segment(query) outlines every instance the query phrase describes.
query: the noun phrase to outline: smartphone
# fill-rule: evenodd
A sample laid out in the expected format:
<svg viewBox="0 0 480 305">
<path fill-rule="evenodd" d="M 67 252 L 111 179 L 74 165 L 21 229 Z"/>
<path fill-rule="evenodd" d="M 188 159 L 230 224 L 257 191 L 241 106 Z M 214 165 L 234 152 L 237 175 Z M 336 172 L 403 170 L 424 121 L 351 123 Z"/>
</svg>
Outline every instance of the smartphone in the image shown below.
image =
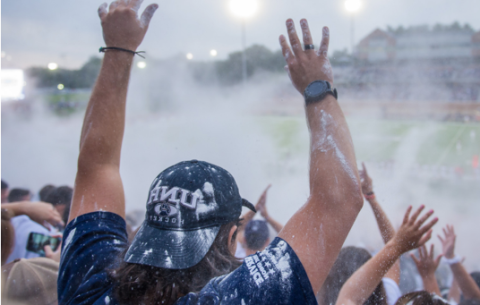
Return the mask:
<svg viewBox="0 0 480 305">
<path fill-rule="evenodd" d="M 28 239 L 27 244 L 26 250 L 29 251 L 36 253 L 42 256 L 45 256 L 44 247 L 48 245 L 51 246 L 52 250 L 55 251 L 57 250 L 60 244 L 61 238 L 59 237 L 54 237 L 47 235 L 46 235 L 39 233 L 31 232 Z"/>
</svg>

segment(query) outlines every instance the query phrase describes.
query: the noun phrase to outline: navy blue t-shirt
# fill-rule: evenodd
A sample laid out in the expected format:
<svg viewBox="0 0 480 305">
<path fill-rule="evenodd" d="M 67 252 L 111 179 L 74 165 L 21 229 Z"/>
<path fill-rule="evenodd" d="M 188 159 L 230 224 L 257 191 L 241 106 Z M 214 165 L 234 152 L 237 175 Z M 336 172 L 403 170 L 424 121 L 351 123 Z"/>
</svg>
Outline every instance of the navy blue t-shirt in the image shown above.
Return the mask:
<svg viewBox="0 0 480 305">
<path fill-rule="evenodd" d="M 68 224 L 64 234 L 64 240 L 58 280 L 58 294 L 59 304 L 102 304 L 115 305 L 119 303 L 112 297 L 112 282 L 108 275 L 108 270 L 115 268 L 118 261 L 118 256 L 127 246 L 127 238 L 125 221 L 119 216 L 113 213 L 105 212 L 95 212 L 80 216 Z M 282 239 L 276 238 L 265 250 L 245 258 L 244 263 L 232 273 L 212 279 L 199 293 L 191 293 L 179 299 L 176 304 L 183 305 L 204 304 L 263 304 L 317 304 L 315 297 L 306 273 L 300 261 L 291 247 Z"/>
</svg>

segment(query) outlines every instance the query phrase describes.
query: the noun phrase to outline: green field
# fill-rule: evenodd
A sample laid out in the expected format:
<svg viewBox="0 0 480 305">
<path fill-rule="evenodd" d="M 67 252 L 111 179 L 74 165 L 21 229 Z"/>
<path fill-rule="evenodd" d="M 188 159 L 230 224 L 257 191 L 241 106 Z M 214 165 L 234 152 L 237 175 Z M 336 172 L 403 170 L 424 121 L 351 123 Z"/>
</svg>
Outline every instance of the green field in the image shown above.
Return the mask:
<svg viewBox="0 0 480 305">
<path fill-rule="evenodd" d="M 358 119 L 349 119 L 348 122 L 352 136 L 358 160 L 378 162 L 387 161 L 396 161 L 408 159 L 407 163 L 434 166 L 462 167 L 466 175 L 472 173 L 472 159 L 474 155 L 480 155 L 480 125 L 473 123 L 464 123 L 442 122 L 376 120 Z M 279 148 L 289 154 L 305 150 L 308 144 L 307 132 L 304 117 L 269 117 L 264 125 L 274 137 Z"/>
</svg>

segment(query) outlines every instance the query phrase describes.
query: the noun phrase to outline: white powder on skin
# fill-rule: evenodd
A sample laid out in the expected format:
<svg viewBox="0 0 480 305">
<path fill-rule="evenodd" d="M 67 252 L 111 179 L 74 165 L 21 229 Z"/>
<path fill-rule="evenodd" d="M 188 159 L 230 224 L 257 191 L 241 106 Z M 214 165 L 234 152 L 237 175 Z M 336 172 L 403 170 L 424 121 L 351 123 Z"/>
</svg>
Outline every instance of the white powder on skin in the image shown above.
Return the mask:
<svg viewBox="0 0 480 305">
<path fill-rule="evenodd" d="M 335 122 L 332 116 L 321 109 L 321 132 L 317 137 L 312 144 L 314 150 L 319 150 L 322 152 L 326 152 L 334 150 L 336 156 L 342 167 L 356 185 L 358 182 L 355 173 L 349 165 L 342 151 L 339 149 L 337 144 L 330 133 L 327 137 L 327 131 L 333 129 L 337 127 Z"/>
</svg>

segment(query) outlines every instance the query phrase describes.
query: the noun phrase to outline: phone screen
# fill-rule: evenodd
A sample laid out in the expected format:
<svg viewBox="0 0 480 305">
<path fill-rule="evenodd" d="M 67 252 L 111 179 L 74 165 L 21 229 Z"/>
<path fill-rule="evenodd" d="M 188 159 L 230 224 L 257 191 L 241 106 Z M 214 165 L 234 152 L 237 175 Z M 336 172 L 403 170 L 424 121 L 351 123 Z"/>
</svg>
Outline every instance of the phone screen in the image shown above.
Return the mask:
<svg viewBox="0 0 480 305">
<path fill-rule="evenodd" d="M 56 251 L 60 243 L 61 238 L 59 237 L 54 237 L 47 235 L 46 235 L 39 233 L 31 232 L 28 239 L 27 243 L 27 247 L 26 250 L 29 251 L 39 254 L 42 256 L 45 256 L 44 247 L 48 245 L 53 249 L 51 250 Z"/>
</svg>

